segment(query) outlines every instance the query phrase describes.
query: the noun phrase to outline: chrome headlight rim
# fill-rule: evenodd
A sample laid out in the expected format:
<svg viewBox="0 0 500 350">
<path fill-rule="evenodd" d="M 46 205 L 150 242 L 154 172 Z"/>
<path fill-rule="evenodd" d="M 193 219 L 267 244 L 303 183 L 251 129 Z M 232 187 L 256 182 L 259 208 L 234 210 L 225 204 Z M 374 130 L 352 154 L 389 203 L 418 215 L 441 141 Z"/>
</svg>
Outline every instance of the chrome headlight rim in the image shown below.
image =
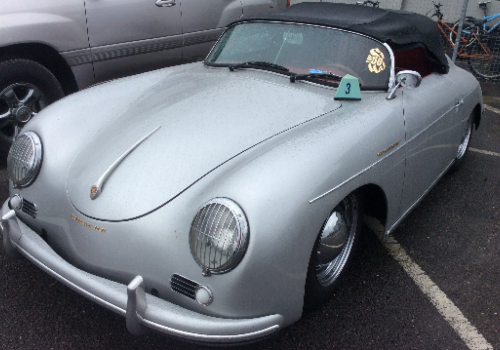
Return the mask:
<svg viewBox="0 0 500 350">
<path fill-rule="evenodd" d="M 222 197 L 216 197 L 204 203 L 198 211 L 191 225 L 189 236 L 189 243 L 192 256 L 197 263 L 202 269 L 202 273 L 204 276 L 208 276 L 212 274 L 224 274 L 232 270 L 238 266 L 246 252 L 249 240 L 249 226 L 247 218 L 241 207 L 234 201 L 228 198 Z M 237 240 L 237 246 L 232 254 L 225 263 L 218 267 L 208 266 L 198 258 L 193 246 L 193 232 L 197 229 L 193 227 L 204 210 L 211 207 L 223 206 L 231 213 L 236 222 L 238 230 Z M 198 231 L 197 238 L 199 238 L 203 234 Z M 209 221 L 211 214 L 209 214 Z M 210 230 L 213 225 L 211 224 Z"/>
<path fill-rule="evenodd" d="M 12 145 L 8 155 L 7 162 L 7 169 L 9 180 L 12 181 L 14 188 L 24 188 L 30 186 L 36 179 L 40 171 L 43 159 L 42 144 L 41 139 L 37 133 L 33 131 L 27 131 L 17 137 L 17 138 Z M 21 141 L 22 138 L 28 138 L 31 142 L 33 149 L 33 164 L 28 171 L 26 176 L 21 180 L 16 179 L 13 173 L 12 164 L 14 158 L 12 154 L 16 149 L 16 143 Z M 20 159 L 15 159 L 18 161 Z"/>
</svg>

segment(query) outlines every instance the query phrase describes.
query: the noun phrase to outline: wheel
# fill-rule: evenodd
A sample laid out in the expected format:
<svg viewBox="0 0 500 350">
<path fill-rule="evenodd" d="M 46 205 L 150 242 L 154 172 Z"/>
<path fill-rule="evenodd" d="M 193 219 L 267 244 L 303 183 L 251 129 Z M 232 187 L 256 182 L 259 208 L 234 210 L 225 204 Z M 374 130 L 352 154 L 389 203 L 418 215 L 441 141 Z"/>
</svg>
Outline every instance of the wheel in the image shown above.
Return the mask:
<svg viewBox="0 0 500 350">
<path fill-rule="evenodd" d="M 39 63 L 25 59 L 10 59 L 0 63 L 0 161 L 4 163 L 11 144 L 18 134 L 26 124 L 38 112 L 49 104 L 63 97 L 64 93 L 61 86 L 55 77 L 49 70 Z"/>
<path fill-rule="evenodd" d="M 330 299 L 337 287 L 341 278 L 345 273 L 348 265 L 351 259 L 360 234 L 362 214 L 362 203 L 361 196 L 353 192 L 335 207 L 325 222 L 316 240 L 314 248 L 311 255 L 306 281 L 304 303 L 304 310 L 311 310 L 316 308 Z"/>
<path fill-rule="evenodd" d="M 477 58 L 473 57 L 469 57 L 469 64 L 474 74 L 480 77 L 488 79 L 492 79 L 500 77 L 500 56 L 498 52 L 492 51 L 491 55 L 493 56 L 491 59 L 478 57 Z M 481 42 L 485 45 L 490 48 L 496 48 L 496 45 L 500 45 L 500 38 L 493 36 L 487 36 L 483 37 L 480 37 Z M 476 42 L 473 46 L 469 47 L 469 54 L 475 54 L 481 56 L 485 55 L 484 49 Z"/>
<path fill-rule="evenodd" d="M 453 31 L 450 31 L 449 36 L 449 38 L 452 44 L 450 45 L 453 47 L 455 46 L 456 34 L 454 34 L 454 32 L 456 33 L 458 32 L 459 24 L 460 21 L 458 21 L 454 23 L 452 27 Z M 476 40 L 476 39 L 473 35 L 466 44 L 465 46 L 468 47 L 473 44 Z M 461 37 L 465 38 L 466 39 L 468 35 L 469 34 L 462 33 Z M 472 27 L 473 26 L 469 26 L 469 31 Z M 464 25 L 464 29 L 468 29 L 465 27 Z"/>
<path fill-rule="evenodd" d="M 474 121 L 474 116 L 473 112 L 472 112 L 464 130 L 461 142 L 458 148 L 457 153 L 454 164 L 452 166 L 449 171 L 451 173 L 458 171 L 461 167 L 464 161 L 464 158 L 467 152 L 470 142 L 473 130 Z"/>
</svg>

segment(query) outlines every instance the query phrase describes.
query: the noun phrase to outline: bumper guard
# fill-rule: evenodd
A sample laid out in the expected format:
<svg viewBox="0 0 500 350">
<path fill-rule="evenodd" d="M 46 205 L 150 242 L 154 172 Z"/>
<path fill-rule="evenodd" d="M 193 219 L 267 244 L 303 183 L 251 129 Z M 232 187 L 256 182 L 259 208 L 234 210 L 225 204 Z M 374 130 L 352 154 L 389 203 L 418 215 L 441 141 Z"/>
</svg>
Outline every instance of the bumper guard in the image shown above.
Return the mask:
<svg viewBox="0 0 500 350">
<path fill-rule="evenodd" d="M 8 256 L 15 256 L 21 254 L 44 271 L 62 283 L 89 299 L 125 317 L 127 328 L 132 334 L 138 335 L 142 334 L 149 328 L 171 336 L 194 342 L 224 344 L 244 343 L 254 341 L 269 336 L 282 327 L 284 318 L 280 315 L 272 315 L 250 319 L 225 319 L 200 314 L 174 304 L 146 293 L 144 289 L 144 282 L 142 276 L 137 276 L 127 285 L 122 284 L 93 275 L 75 267 L 62 258 L 37 234 L 16 217 L 14 210 L 10 209 L 6 200 L 1 210 L 1 229 L 5 251 Z"/>
</svg>

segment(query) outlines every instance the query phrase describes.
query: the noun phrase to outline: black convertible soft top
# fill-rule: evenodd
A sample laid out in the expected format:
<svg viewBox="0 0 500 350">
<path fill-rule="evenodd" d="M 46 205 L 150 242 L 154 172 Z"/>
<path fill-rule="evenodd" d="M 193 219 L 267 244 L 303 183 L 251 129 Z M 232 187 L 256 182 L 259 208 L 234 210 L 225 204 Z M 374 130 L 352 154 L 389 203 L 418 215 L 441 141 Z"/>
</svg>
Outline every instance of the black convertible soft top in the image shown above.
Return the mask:
<svg viewBox="0 0 500 350">
<path fill-rule="evenodd" d="M 434 21 L 422 15 L 404 11 L 391 10 L 355 5 L 337 3 L 315 2 L 304 2 L 292 6 L 283 11 L 249 18 L 244 18 L 234 23 L 252 20 L 262 20 L 296 22 L 340 28 L 367 35 L 384 42 L 388 43 L 395 52 L 407 50 L 418 47 L 423 48 L 428 59 L 435 63 L 439 73 L 444 74 L 448 72 L 449 66 L 440 41 L 440 33 Z"/>
</svg>

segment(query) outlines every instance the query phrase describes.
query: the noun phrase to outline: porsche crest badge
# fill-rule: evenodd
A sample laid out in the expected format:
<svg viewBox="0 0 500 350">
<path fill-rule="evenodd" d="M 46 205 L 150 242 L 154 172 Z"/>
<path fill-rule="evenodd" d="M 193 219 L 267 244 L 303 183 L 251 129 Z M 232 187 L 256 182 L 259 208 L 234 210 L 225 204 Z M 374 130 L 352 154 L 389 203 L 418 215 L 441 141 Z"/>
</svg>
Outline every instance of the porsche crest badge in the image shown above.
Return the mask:
<svg viewBox="0 0 500 350">
<path fill-rule="evenodd" d="M 379 73 L 384 70 L 385 70 L 386 66 L 385 62 L 384 61 L 385 57 L 381 50 L 377 48 L 370 50 L 370 54 L 368 56 L 366 60 L 366 63 L 368 63 L 368 67 L 371 73 Z"/>
<path fill-rule="evenodd" d="M 92 185 L 90 192 L 90 196 L 92 200 L 93 199 L 96 197 L 98 191 L 98 187 L 96 185 Z"/>
</svg>

